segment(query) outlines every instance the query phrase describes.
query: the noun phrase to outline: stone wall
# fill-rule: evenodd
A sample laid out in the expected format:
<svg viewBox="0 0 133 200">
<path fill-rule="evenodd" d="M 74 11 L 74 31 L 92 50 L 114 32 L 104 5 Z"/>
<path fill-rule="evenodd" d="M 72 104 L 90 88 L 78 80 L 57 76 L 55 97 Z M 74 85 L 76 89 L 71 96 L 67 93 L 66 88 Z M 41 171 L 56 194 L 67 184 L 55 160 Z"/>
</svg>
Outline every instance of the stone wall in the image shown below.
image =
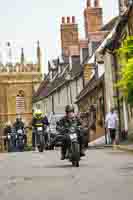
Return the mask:
<svg viewBox="0 0 133 200">
<path fill-rule="evenodd" d="M 24 72 L 18 73 L 14 72 L 10 73 L 6 72 L 4 73 L 0 73 L 0 95 L 1 93 L 0 100 L 0 119 L 1 127 L 2 129 L 2 124 L 4 125 L 7 121 L 11 121 L 13 123 L 15 120 L 17 116 L 16 109 L 16 97 L 19 91 L 21 90 L 24 92 L 25 106 L 25 112 L 21 114 L 21 115 L 23 119 L 27 124 L 31 121 L 32 117 L 32 101 L 33 91 L 34 85 L 39 83 L 41 80 L 41 74 L 36 72 L 30 73 Z M 2 134 L 2 130 L 1 132 L 0 134 Z"/>
</svg>

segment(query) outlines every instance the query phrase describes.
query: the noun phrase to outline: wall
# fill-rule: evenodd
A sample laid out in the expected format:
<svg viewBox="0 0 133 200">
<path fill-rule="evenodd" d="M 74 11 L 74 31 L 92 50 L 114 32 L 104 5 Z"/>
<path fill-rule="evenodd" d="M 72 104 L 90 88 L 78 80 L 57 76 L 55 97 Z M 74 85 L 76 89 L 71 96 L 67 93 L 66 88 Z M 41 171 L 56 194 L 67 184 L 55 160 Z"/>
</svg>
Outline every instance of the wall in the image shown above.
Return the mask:
<svg viewBox="0 0 133 200">
<path fill-rule="evenodd" d="M 0 119 L 1 123 L 4 123 L 8 121 L 14 122 L 16 118 L 16 97 L 20 89 L 24 91 L 25 99 L 25 112 L 21 115 L 24 121 L 26 121 L 28 124 L 31 120 L 32 116 L 32 103 L 33 87 L 36 83 L 38 84 L 41 80 L 41 74 L 36 72 L 31 73 L 25 72 L 15 73 L 17 72 L 9 72 L 11 73 L 6 72 L 2 72 L 1 74 L 0 72 L 0 95 L 1 93 L 0 102 Z"/>
<path fill-rule="evenodd" d="M 91 128 L 89 133 L 90 135 L 90 141 L 92 141 L 104 135 L 105 134 L 104 123 L 104 113 L 101 109 L 100 103 L 100 99 L 104 100 L 103 93 L 103 85 L 100 84 L 98 87 L 99 88 L 94 89 L 91 93 L 89 93 L 78 102 L 78 105 L 80 112 L 87 112 L 89 113 L 88 120 L 88 127 L 91 127 L 92 123 L 95 122 L 96 128 L 96 130 L 92 130 Z M 90 111 L 89 109 L 92 105 L 96 105 L 96 122 L 94 119 L 94 111 Z M 99 124 L 99 122 L 102 122 L 102 125 Z"/>
<path fill-rule="evenodd" d="M 106 112 L 109 112 L 111 107 L 114 107 L 114 93 L 113 88 L 114 86 L 112 74 L 112 55 L 107 52 L 106 52 L 104 56 L 105 70 L 105 94 L 106 92 L 105 97 L 107 101 L 106 102 Z"/>
<path fill-rule="evenodd" d="M 65 106 L 68 104 L 71 104 L 71 97 L 73 105 L 76 100 L 76 97 L 79 92 L 83 89 L 83 84 L 82 77 L 80 77 L 80 78 L 76 80 L 75 78 L 75 80 L 70 82 L 70 85 L 69 84 L 69 83 L 68 83 L 60 88 L 60 89 L 56 91 L 51 95 L 53 95 L 54 111 L 56 113 L 64 113 Z M 47 102 L 46 109 L 48 113 L 52 112 L 52 96 L 49 96 Z M 78 110 L 77 105 L 75 105 L 75 108 L 77 112 Z"/>
</svg>

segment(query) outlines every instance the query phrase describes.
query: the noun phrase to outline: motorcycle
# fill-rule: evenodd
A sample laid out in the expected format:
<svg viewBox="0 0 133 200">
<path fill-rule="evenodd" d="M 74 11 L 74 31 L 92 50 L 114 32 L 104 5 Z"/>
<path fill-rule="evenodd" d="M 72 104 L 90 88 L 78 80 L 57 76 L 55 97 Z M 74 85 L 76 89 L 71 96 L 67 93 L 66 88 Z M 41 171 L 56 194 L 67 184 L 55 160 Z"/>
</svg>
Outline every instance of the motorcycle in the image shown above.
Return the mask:
<svg viewBox="0 0 133 200">
<path fill-rule="evenodd" d="M 46 144 L 45 137 L 45 132 L 47 127 L 45 127 L 47 126 L 43 127 L 43 124 L 41 125 L 37 127 L 36 126 L 36 130 L 37 136 L 36 134 L 37 138 L 37 144 L 38 150 L 39 152 L 43 152 L 45 148 Z"/>
<path fill-rule="evenodd" d="M 55 136 L 56 135 L 52 133 L 49 127 L 47 129 L 47 137 L 46 150 L 54 150 L 54 146 L 51 145 L 53 140 Z"/>
<path fill-rule="evenodd" d="M 66 156 L 65 155 L 66 159 L 67 159 L 71 162 L 73 166 L 78 167 L 79 167 L 80 155 L 80 146 L 78 136 L 79 126 L 78 128 L 74 126 L 71 126 L 71 127 L 67 129 L 67 134 L 68 132 L 67 136 L 68 140 L 67 138 L 68 143 L 67 147 Z M 62 140 L 64 136 L 59 134 L 57 137 L 58 139 L 55 140 L 58 142 Z"/>
<path fill-rule="evenodd" d="M 73 166 L 79 167 L 80 155 L 80 145 L 79 143 L 77 131 L 78 131 L 76 127 L 72 126 L 74 127 L 70 127 L 68 130 L 69 144 L 67 151 L 67 153 L 65 154 L 67 154 L 69 159 Z"/>
<path fill-rule="evenodd" d="M 13 141 L 14 141 L 13 138 L 13 134 L 12 133 L 8 133 L 7 136 L 7 142 L 8 148 L 8 152 L 12 152 L 13 151 L 15 146 L 13 145 L 15 145 Z"/>
<path fill-rule="evenodd" d="M 19 151 L 24 151 L 25 145 L 25 133 L 24 129 L 18 129 L 16 133 L 16 146 Z"/>
</svg>

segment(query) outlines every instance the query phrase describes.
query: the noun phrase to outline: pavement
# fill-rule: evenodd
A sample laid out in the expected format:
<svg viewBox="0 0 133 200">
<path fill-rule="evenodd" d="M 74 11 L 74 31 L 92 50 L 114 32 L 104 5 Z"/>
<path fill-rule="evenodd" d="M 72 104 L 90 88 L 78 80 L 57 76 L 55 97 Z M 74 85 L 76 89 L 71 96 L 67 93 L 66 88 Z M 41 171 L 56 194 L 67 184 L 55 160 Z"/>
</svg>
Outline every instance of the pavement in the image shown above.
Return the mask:
<svg viewBox="0 0 133 200">
<path fill-rule="evenodd" d="M 116 148 L 120 150 L 127 151 L 133 153 L 133 144 L 127 144 L 125 145 L 117 145 Z"/>
<path fill-rule="evenodd" d="M 97 148 L 95 149 L 104 148 L 108 148 L 113 147 L 112 145 L 105 145 L 105 136 L 103 136 L 93 141 L 88 144 L 89 146 L 89 148 Z M 126 142 L 122 143 L 119 145 L 113 146 L 119 150 L 128 151 L 129 152 L 133 152 L 133 142 L 129 142 L 128 139 Z M 109 139 L 108 140 L 109 142 Z"/>
<path fill-rule="evenodd" d="M 110 148 L 105 149 L 91 149 L 86 152 L 86 157 L 81 160 L 79 168 L 75 168 L 67 161 L 60 161 L 60 152 L 56 150 L 57 151 L 49 151 L 42 153 L 34 152 L 12 153 L 9 154 L 5 153 L 0 155 L 0 200 L 44 200 L 89 200 L 87 199 L 96 200 L 110 200 L 114 199 L 121 200 L 126 200 L 124 199 L 133 200 L 133 155 L 128 153 L 124 151 L 117 150 L 113 150 Z"/>
</svg>

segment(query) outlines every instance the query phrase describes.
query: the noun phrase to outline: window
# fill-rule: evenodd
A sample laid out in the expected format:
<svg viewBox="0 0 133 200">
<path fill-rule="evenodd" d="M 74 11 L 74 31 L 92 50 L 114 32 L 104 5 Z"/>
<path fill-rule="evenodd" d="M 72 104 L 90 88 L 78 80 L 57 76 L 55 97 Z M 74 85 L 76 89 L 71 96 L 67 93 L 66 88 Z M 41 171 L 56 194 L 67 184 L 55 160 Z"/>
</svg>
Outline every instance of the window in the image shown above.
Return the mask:
<svg viewBox="0 0 133 200">
<path fill-rule="evenodd" d="M 18 95 L 16 97 L 16 114 L 21 114 L 25 112 L 25 102 L 24 95 L 24 91 L 20 90 L 18 93 Z"/>
</svg>

